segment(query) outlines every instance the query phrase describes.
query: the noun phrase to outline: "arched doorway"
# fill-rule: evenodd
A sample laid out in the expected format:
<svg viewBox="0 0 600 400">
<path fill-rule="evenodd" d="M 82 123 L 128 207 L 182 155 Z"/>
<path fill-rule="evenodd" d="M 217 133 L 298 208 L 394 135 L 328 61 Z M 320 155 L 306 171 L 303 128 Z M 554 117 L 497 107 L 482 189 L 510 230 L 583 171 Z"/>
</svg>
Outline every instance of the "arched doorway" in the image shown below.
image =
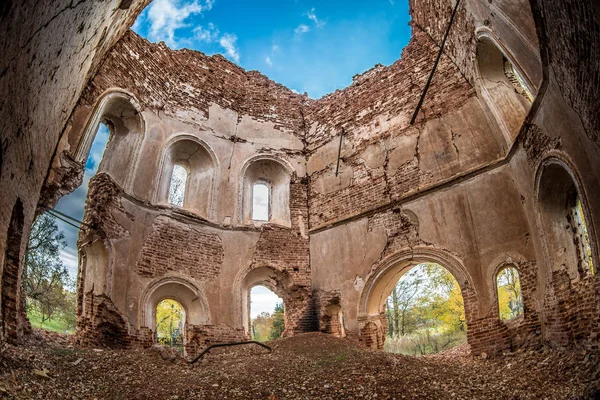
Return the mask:
<svg viewBox="0 0 600 400">
<path fill-rule="evenodd" d="M 162 300 L 157 304 L 155 312 L 156 341 L 160 344 L 175 348 L 180 354 L 184 355 L 185 331 L 186 314 L 184 308 L 178 301 L 168 298 Z"/>
<path fill-rule="evenodd" d="M 140 328 L 149 329 L 153 334 L 152 341 L 162 343 L 159 339 L 159 329 L 161 329 L 160 337 L 165 338 L 163 342 L 168 340 L 165 336 L 170 330 L 159 325 L 163 318 L 168 317 L 165 321 L 169 323 L 170 329 L 171 318 L 175 325 L 173 329 L 179 329 L 174 340 L 182 354 L 194 354 L 200 344 L 196 342 L 202 339 L 194 330 L 211 323 L 209 311 L 205 297 L 197 286 L 183 277 L 177 276 L 167 276 L 154 280 L 149 284 L 140 301 Z"/>
<path fill-rule="evenodd" d="M 452 274 L 438 263 L 425 262 L 411 267 L 405 272 L 392 289 L 385 303 L 386 333 L 384 350 L 395 353 L 421 355 L 439 352 L 456 346 L 466 342 L 466 329 L 464 305 L 460 287 Z"/>
<path fill-rule="evenodd" d="M 236 278 L 235 289 L 238 300 L 241 307 L 236 307 L 239 313 L 236 315 L 236 319 L 242 326 L 247 337 L 252 337 L 252 301 L 251 296 L 253 289 L 261 287 L 265 289 L 256 289 L 264 292 L 266 290 L 272 292 L 277 298 L 281 299 L 282 311 L 285 327 L 289 328 L 290 295 L 288 293 L 293 285 L 293 278 L 285 271 L 280 271 L 274 268 L 266 266 L 260 267 L 250 267 L 246 270 L 240 272 Z"/>
<path fill-rule="evenodd" d="M 401 251 L 392 255 L 381 261 L 371 274 L 367 278 L 360 297 L 358 318 L 360 339 L 369 347 L 383 349 L 385 344 L 389 321 L 387 309 L 388 300 L 405 274 L 408 280 L 416 280 L 415 276 L 410 276 L 416 271 L 423 275 L 423 270 L 430 269 L 427 275 L 435 279 L 441 285 L 431 285 L 433 294 L 442 297 L 443 291 L 435 287 L 442 285 L 447 285 L 446 297 L 451 295 L 458 302 L 452 307 L 456 313 L 456 323 L 455 330 L 462 333 L 463 339 L 470 323 L 477 314 L 477 306 L 475 293 L 472 280 L 460 260 L 448 253 L 439 250 L 426 247 L 420 247 Z M 428 329 L 432 331 L 436 324 L 430 322 Z M 438 344 L 438 350 L 442 347 Z M 424 280 L 422 275 L 419 279 Z"/>
<path fill-rule="evenodd" d="M 251 288 L 249 295 L 250 311 L 250 333 L 253 340 L 264 342 L 281 338 L 283 332 L 285 328 L 284 311 L 283 300 L 267 287 L 262 285 L 256 285 Z"/>
</svg>

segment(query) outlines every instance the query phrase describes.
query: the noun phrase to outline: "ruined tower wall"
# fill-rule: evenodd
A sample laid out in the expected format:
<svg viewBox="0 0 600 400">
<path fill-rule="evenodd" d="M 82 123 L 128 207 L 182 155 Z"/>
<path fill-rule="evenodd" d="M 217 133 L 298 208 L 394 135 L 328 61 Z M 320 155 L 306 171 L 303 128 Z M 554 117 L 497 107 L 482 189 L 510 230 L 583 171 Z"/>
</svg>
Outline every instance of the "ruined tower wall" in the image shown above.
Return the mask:
<svg viewBox="0 0 600 400">
<path fill-rule="evenodd" d="M 4 2 L 0 7 L 0 44 L 3 54 L 0 61 L 0 183 L 3 192 L 0 198 L 0 272 L 4 269 L 8 241 L 14 238 L 7 237 L 12 213 L 16 204 L 21 204 L 24 220 L 20 253 L 16 259 L 21 259 L 50 162 L 67 121 L 89 78 L 106 52 L 125 32 L 148 1 L 134 1 L 126 7 L 120 8 L 121 0 L 99 2 L 62 0 L 42 3 L 36 1 Z M 15 280 L 17 284 L 14 293 L 18 296 L 20 284 Z M 20 298 L 16 298 L 14 304 L 20 304 Z M 13 312 L 5 310 L 2 304 L 2 313 Z M 22 271 L 19 265 L 18 277 Z"/>
<path fill-rule="evenodd" d="M 108 147 L 96 177 L 91 182 L 85 219 L 95 229 L 87 229 L 78 244 L 84 260 L 80 280 L 79 332 L 84 341 L 128 344 L 152 342 L 153 314 L 157 302 L 166 296 L 180 301 L 188 313 L 186 346 L 190 354 L 214 342 L 241 340 L 248 334 L 247 318 L 249 289 L 260 283 L 272 288 L 284 301 L 287 335 L 312 330 L 315 324 L 312 308 L 308 239 L 308 211 L 303 148 L 303 122 L 300 109 L 304 98 L 254 72 L 246 72 L 220 56 L 209 57 L 189 50 L 173 51 L 160 44 L 155 46 L 130 31 L 114 48 L 85 92 L 69 124 L 68 141 L 73 152 L 95 128 L 93 121 L 105 120 L 112 128 Z M 170 205 L 161 190 L 170 179 L 169 165 L 181 154 L 188 158 L 200 153 L 201 162 L 188 162 L 191 178 L 196 167 L 202 169 L 199 195 L 208 194 L 205 202 L 197 203 L 191 194 L 181 207 Z M 247 178 L 256 164 L 273 187 L 272 212 L 282 209 L 275 223 L 263 223 L 249 220 Z M 123 120 L 119 119 L 119 107 L 135 107 L 137 114 Z M 285 177 L 285 196 L 275 197 L 281 177 Z M 99 241 L 106 252 L 98 263 L 94 247 Z M 202 306 L 198 309 L 186 299 L 189 290 Z M 128 97 L 127 101 L 112 101 L 113 93 Z M 120 161 L 123 154 L 134 155 L 125 163 Z M 112 325 L 106 328 L 107 313 L 111 315 Z M 126 140 L 127 135 L 139 138 Z"/>
<path fill-rule="evenodd" d="M 425 103 L 414 125 L 409 124 L 435 58 L 435 43 L 418 28 L 414 28 L 414 34 L 401 59 L 389 67 L 377 67 L 356 78 L 350 87 L 327 96 L 310 107 L 306 118 L 310 127 L 307 138 L 309 153 L 308 164 L 311 229 L 316 229 L 403 199 L 422 191 L 495 162 L 504 155 L 502 137 L 489 122 L 480 101 L 473 89 L 447 57 L 442 58 Z M 339 140 L 342 129 L 344 133 L 339 171 L 336 177 Z"/>
</svg>

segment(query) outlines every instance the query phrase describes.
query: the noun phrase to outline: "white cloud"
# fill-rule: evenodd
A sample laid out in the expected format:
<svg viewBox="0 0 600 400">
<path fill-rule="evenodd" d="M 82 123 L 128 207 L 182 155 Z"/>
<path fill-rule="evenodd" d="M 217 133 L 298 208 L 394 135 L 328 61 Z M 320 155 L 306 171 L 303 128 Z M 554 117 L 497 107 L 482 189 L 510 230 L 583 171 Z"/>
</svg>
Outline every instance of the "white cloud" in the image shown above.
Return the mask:
<svg viewBox="0 0 600 400">
<path fill-rule="evenodd" d="M 265 61 L 268 66 L 272 66 L 273 64 L 270 56 L 267 56 L 265 59 Z"/>
<path fill-rule="evenodd" d="M 277 303 L 283 303 L 282 299 L 280 298 L 267 288 L 263 286 L 256 286 L 252 288 L 250 300 L 251 300 L 251 318 L 255 318 L 262 312 L 267 312 L 272 314 Z"/>
<path fill-rule="evenodd" d="M 306 13 L 306 15 L 310 20 L 314 22 L 317 28 L 322 28 L 326 23 L 327 22 L 319 19 L 318 18 L 315 12 L 315 8 L 312 8 L 311 10 Z"/>
<path fill-rule="evenodd" d="M 192 15 L 197 14 L 211 9 L 213 4 L 213 0 L 207 0 L 202 4 L 197 0 L 190 2 L 186 2 L 179 0 L 154 0 L 150 5 L 147 16 L 150 24 L 148 35 L 149 39 L 153 41 L 164 41 L 169 47 L 178 47 L 178 41 L 175 35 L 175 31 L 180 28 L 188 26 L 184 21 Z"/>
<path fill-rule="evenodd" d="M 300 24 L 295 30 L 294 32 L 297 38 L 298 37 L 302 35 L 310 31 L 310 27 L 304 24 Z"/>
<path fill-rule="evenodd" d="M 239 62 L 240 56 L 239 52 L 235 46 L 237 40 L 237 36 L 232 34 L 226 33 L 219 40 L 219 44 L 226 50 L 226 55 L 232 59 L 236 62 Z"/>
<path fill-rule="evenodd" d="M 78 269 L 78 255 L 75 253 L 74 255 L 70 250 L 72 249 L 68 248 L 70 249 L 60 250 L 59 257 L 64 265 L 67 269 L 71 278 L 75 279 L 77 277 Z"/>
<path fill-rule="evenodd" d="M 276 52 L 279 51 L 279 46 L 274 44 L 272 47 L 272 52 Z"/>
<path fill-rule="evenodd" d="M 202 42 L 211 43 L 217 40 L 219 35 L 219 31 L 213 23 L 209 23 L 206 28 L 199 26 L 193 29 L 194 39 Z"/>
</svg>

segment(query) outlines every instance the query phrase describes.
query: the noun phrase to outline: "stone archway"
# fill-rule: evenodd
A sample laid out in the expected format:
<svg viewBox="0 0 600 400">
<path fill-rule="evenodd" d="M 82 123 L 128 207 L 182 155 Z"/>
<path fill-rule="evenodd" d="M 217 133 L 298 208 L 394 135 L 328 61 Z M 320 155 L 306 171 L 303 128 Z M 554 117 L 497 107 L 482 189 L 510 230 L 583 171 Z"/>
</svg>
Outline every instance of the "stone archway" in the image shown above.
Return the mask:
<svg viewBox="0 0 600 400">
<path fill-rule="evenodd" d="M 182 277 L 176 276 L 166 276 L 153 281 L 149 284 L 140 301 L 140 325 L 154 330 L 156 306 L 164 299 L 171 299 L 177 301 L 185 310 L 186 324 L 193 325 L 206 325 L 210 323 L 210 315 L 208 311 L 207 303 L 199 288 L 188 280 Z"/>
<path fill-rule="evenodd" d="M 450 272 L 459 284 L 464 302 L 468 339 L 470 344 L 470 330 L 478 316 L 477 296 L 474 287 L 473 280 L 460 259 L 445 251 L 429 247 L 417 247 L 406 249 L 393 254 L 380 261 L 379 263 L 367 278 L 360 296 L 358 313 L 359 335 L 362 341 L 369 347 L 383 349 L 387 327 L 385 312 L 385 301 L 398 281 L 404 274 L 416 265 L 427 262 L 438 264 Z"/>
</svg>

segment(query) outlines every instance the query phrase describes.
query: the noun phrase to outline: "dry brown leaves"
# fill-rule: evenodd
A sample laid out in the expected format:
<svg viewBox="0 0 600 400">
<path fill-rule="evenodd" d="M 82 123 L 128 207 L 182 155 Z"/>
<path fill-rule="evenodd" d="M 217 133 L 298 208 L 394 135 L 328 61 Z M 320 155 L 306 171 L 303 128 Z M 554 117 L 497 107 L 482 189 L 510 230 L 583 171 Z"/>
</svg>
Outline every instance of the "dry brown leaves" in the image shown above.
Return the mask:
<svg viewBox="0 0 600 400">
<path fill-rule="evenodd" d="M 409 357 L 368 350 L 349 340 L 313 333 L 272 342 L 273 354 L 254 345 L 214 350 L 193 367 L 182 360 L 164 361 L 157 352 L 148 350 L 117 350 L 84 348 L 74 345 L 69 338 L 58 335 L 38 335 L 24 345 L 17 347 L 5 345 L 0 354 L 0 399 L 264 399 L 273 400 L 296 399 L 591 399 L 600 388 L 600 366 L 598 354 L 579 351 L 562 352 L 548 349 L 511 353 L 485 360 L 469 356 L 466 346 L 437 356 Z"/>
</svg>

